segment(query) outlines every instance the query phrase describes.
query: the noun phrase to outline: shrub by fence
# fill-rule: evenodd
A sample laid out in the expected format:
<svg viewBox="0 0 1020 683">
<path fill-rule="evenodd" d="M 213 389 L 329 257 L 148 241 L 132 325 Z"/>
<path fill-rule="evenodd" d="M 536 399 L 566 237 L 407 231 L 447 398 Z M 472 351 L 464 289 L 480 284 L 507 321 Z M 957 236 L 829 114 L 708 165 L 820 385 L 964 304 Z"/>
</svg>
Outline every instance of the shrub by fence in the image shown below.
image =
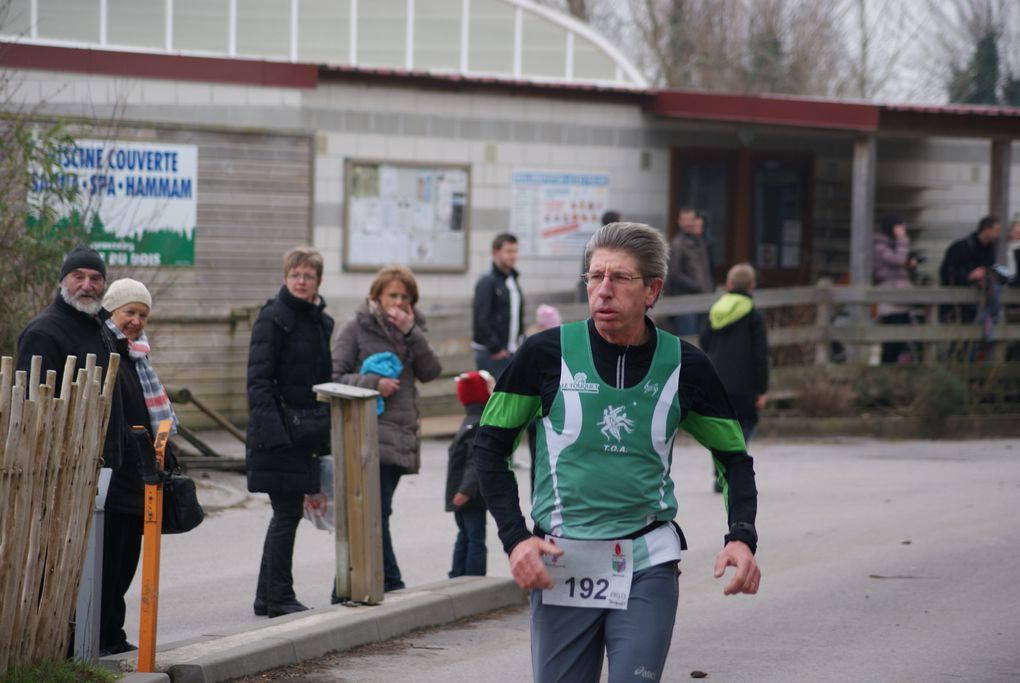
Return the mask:
<svg viewBox="0 0 1020 683">
<path fill-rule="evenodd" d="M 40 382 L 41 357 L 34 357 L 30 373 L 14 371 L 11 357 L 0 358 L 0 561 L 0 633 L 8 634 L 0 639 L 0 672 L 66 657 L 79 582 L 85 558 L 103 446 L 120 356 L 111 354 L 106 379 L 92 354 L 75 376 L 76 359 L 68 356 L 58 394 L 55 371 L 48 371 L 44 381 Z"/>
</svg>

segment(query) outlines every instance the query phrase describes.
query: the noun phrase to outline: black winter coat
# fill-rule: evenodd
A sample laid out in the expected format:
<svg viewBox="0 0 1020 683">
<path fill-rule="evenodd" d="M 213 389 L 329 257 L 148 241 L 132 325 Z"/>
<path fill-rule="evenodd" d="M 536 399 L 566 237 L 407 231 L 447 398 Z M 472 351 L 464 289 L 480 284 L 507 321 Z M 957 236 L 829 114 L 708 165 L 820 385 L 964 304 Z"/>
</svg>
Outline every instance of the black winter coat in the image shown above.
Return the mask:
<svg viewBox="0 0 1020 683">
<path fill-rule="evenodd" d="M 975 284 L 968 279 L 969 273 L 979 267 L 991 267 L 995 262 L 995 243 L 984 245 L 977 239 L 977 231 L 965 237 L 955 241 L 947 248 L 939 269 L 940 281 L 941 286 L 969 286 Z"/>
<path fill-rule="evenodd" d="M 748 313 L 717 329 L 712 328 L 711 321 L 702 331 L 699 341 L 702 349 L 711 360 L 738 417 L 758 415 L 755 403 L 757 396 L 768 393 L 768 366 L 767 331 L 764 319 L 760 312 L 751 307 Z M 745 292 L 733 292 L 726 297 L 737 296 L 751 298 Z"/>
<path fill-rule="evenodd" d="M 517 271 L 512 269 L 509 274 L 503 272 L 493 265 L 490 272 L 483 276 L 477 281 L 474 292 L 473 309 L 473 342 L 482 346 L 492 355 L 508 348 L 511 318 L 510 303 L 510 293 L 506 283 L 508 275 L 512 274 L 521 292 L 521 301 L 518 312 L 521 336 L 524 331 L 524 297 Z"/>
<path fill-rule="evenodd" d="M 318 457 L 308 449 L 298 449 L 292 444 L 283 422 L 282 405 L 298 408 L 312 408 L 318 404 L 312 385 L 330 381 L 331 373 L 330 339 L 334 324 L 333 318 L 324 313 L 325 301 L 320 297 L 318 304 L 295 298 L 283 285 L 276 298 L 270 299 L 260 312 L 252 329 L 249 352 L 247 380 L 249 408 L 246 455 L 248 489 L 253 492 L 280 493 L 314 493 L 320 489 Z"/>
<path fill-rule="evenodd" d="M 485 504 L 480 491 L 478 475 L 473 463 L 472 450 L 475 435 L 485 406 L 479 403 L 474 403 L 465 407 L 466 415 L 448 451 L 448 464 L 445 494 L 445 508 L 449 513 L 458 509 L 469 510 L 486 510 Z M 470 500 L 460 508 L 456 508 L 451 501 L 458 491 L 469 496 Z"/>
<path fill-rule="evenodd" d="M 125 440 L 122 466 L 113 474 L 106 502 L 106 509 L 123 514 L 141 517 L 144 513 L 144 484 L 141 474 L 141 457 L 137 443 L 128 435 Z M 119 373 L 123 380 L 123 403 L 126 429 L 130 430 L 133 425 L 140 425 L 151 431 L 150 417 L 135 362 L 130 358 L 127 339 L 117 340 L 117 346 L 122 358 Z"/>
<path fill-rule="evenodd" d="M 42 357 L 42 380 L 48 370 L 55 370 L 57 392 L 61 386 L 66 356 L 76 356 L 76 371 L 85 367 L 87 354 L 95 354 L 97 365 L 107 369 L 110 354 L 117 351 L 115 337 L 98 316 L 91 316 L 79 311 L 64 301 L 58 292 L 53 303 L 32 319 L 19 336 L 16 369 L 28 372 L 31 366 L 31 357 L 36 354 Z M 121 467 L 125 442 L 127 438 L 123 414 L 124 372 L 119 370 L 111 405 L 111 410 L 103 452 L 104 466 L 117 470 Z M 121 366 L 128 360 L 125 355 L 121 357 Z M 109 315 L 103 310 L 100 315 Z"/>
</svg>

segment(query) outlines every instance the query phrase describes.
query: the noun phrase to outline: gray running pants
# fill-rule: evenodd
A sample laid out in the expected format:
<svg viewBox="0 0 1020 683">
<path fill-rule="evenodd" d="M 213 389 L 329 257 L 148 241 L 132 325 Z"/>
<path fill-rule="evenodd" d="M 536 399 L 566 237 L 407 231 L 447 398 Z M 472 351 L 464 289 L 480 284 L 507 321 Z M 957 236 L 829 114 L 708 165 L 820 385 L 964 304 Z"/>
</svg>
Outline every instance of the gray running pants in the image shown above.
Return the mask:
<svg viewBox="0 0 1020 683">
<path fill-rule="evenodd" d="M 677 562 L 669 562 L 634 573 L 627 610 L 602 609 L 542 605 L 542 590 L 533 590 L 531 596 L 531 635 L 533 671 L 535 683 L 598 683 L 604 654 L 608 655 L 610 683 L 636 682 L 647 683 L 660 680 L 670 644 L 678 603 L 678 581 Z"/>
</svg>

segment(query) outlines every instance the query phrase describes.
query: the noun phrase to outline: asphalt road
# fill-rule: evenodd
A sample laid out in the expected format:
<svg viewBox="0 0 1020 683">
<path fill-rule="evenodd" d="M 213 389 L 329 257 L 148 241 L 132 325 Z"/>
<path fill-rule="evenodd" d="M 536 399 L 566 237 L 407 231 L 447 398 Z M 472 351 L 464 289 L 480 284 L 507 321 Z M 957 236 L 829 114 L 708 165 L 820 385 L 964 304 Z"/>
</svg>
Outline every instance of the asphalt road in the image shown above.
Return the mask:
<svg viewBox="0 0 1020 683">
<path fill-rule="evenodd" d="M 1020 680 L 1020 531 L 1020 443 L 1005 440 L 880 442 L 860 439 L 835 439 L 822 442 L 754 443 L 760 493 L 759 531 L 763 586 L 759 596 L 725 597 L 710 572 L 725 526 L 720 496 L 710 493 L 708 459 L 687 441 L 677 449 L 675 470 L 681 503 L 679 518 L 691 546 L 682 563 L 681 596 L 673 642 L 663 681 L 689 680 L 693 671 L 706 672 L 710 681 L 746 682 L 939 681 L 1000 682 Z M 450 627 L 418 633 L 381 646 L 339 655 L 254 680 L 323 681 L 518 682 L 530 676 L 527 613 L 520 609 Z M 412 494 L 398 489 L 398 550 L 419 542 L 410 535 Z M 438 552 L 450 524 L 428 511 Z M 435 477 L 427 471 L 418 480 L 425 487 Z"/>
</svg>

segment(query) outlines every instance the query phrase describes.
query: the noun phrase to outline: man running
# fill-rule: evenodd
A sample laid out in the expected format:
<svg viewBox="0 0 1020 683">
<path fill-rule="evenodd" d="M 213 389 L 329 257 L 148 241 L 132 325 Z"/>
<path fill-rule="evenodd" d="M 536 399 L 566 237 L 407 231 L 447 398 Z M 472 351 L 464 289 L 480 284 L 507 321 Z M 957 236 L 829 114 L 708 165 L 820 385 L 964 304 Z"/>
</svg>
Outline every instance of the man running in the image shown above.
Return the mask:
<svg viewBox="0 0 1020 683">
<path fill-rule="evenodd" d="M 609 681 L 660 681 L 670 642 L 678 600 L 677 565 L 686 543 L 673 519 L 678 509 L 670 472 L 673 438 L 681 426 L 712 453 L 729 512 L 729 532 L 714 565 L 717 578 L 730 566 L 737 568 L 724 594 L 757 593 L 761 575 L 754 558 L 756 498 L 753 464 L 722 385 L 706 356 L 692 345 L 656 328 L 646 314 L 659 296 L 667 270 L 668 248 L 659 232 L 645 224 L 613 223 L 600 228 L 586 246 L 586 283 L 591 318 L 535 334 L 524 343 L 500 379 L 483 415 L 473 451 L 484 497 L 495 520 L 517 584 L 531 591 L 532 660 L 535 681 L 598 681 L 605 653 L 609 654 Z M 510 461 L 521 430 L 534 418 L 540 418 L 532 514 L 535 532 L 529 531 L 522 514 Z"/>
</svg>

